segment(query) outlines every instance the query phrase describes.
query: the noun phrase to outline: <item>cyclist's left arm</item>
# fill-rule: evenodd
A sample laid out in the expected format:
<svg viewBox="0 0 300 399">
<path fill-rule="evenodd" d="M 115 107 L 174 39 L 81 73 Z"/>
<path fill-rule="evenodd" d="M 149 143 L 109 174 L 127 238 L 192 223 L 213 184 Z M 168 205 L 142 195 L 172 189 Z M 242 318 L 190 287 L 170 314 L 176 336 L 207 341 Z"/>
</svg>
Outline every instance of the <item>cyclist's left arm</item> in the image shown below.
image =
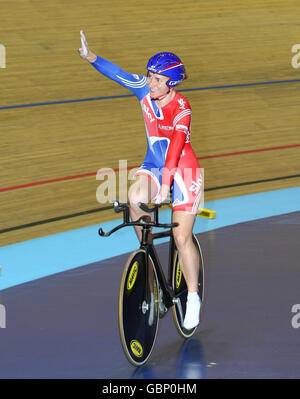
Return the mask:
<svg viewBox="0 0 300 399">
<path fill-rule="evenodd" d="M 189 133 L 191 117 L 191 110 L 188 110 L 180 119 L 180 115 L 175 125 L 172 137 L 169 146 L 163 172 L 162 179 L 162 184 L 160 192 L 160 198 L 162 201 L 167 198 L 169 191 L 173 181 L 174 177 L 179 161 L 181 155 L 185 144 L 189 137 L 188 138 Z"/>
</svg>

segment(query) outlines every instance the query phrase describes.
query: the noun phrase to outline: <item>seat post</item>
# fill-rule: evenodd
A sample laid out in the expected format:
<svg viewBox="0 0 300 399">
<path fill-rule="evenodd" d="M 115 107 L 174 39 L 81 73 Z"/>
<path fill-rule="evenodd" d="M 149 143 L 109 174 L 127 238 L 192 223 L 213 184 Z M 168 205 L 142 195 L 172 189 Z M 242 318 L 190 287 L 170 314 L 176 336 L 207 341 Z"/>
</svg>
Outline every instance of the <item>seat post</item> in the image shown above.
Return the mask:
<svg viewBox="0 0 300 399">
<path fill-rule="evenodd" d="M 146 246 L 148 244 L 150 229 L 152 228 L 149 226 L 143 226 L 142 229 L 142 233 L 141 246 Z"/>
</svg>

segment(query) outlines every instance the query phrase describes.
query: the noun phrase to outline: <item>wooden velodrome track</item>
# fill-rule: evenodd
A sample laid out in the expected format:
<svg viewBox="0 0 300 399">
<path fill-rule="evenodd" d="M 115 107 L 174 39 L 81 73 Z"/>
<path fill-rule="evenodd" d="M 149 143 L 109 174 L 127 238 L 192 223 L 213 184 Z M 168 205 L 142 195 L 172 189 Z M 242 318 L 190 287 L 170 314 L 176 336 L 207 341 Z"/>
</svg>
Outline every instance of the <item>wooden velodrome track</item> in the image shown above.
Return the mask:
<svg viewBox="0 0 300 399">
<path fill-rule="evenodd" d="M 82 214 L 86 211 L 107 206 L 96 202 L 96 189 L 102 182 L 96 180 L 96 172 L 101 168 L 119 168 L 119 160 L 127 160 L 129 167 L 139 165 L 145 153 L 146 144 L 144 126 L 138 102 L 134 97 L 121 97 L 75 102 L 69 100 L 87 99 L 131 94 L 123 88 L 103 77 L 78 56 L 77 50 L 80 45 L 79 30 L 84 29 L 91 49 L 100 55 L 118 64 L 124 69 L 133 73 L 144 73 L 147 59 L 156 52 L 167 50 L 177 53 L 185 62 L 189 77 L 178 89 L 199 89 L 184 92 L 192 106 L 192 145 L 205 171 L 205 201 L 299 185 L 300 153 L 300 81 L 286 82 L 292 80 L 300 80 L 300 69 L 294 69 L 291 64 L 293 44 L 300 42 L 300 4 L 298 0 L 193 1 L 162 0 L 158 3 L 127 0 L 78 1 L 58 0 L 46 1 L 13 0 L 1 3 L 0 41 L 6 48 L 6 69 L 0 69 L 0 127 L 1 131 L 0 184 L 0 246 L 98 223 L 114 218 L 112 210 Z M 40 106 L 16 107 L 16 105 L 38 104 Z"/>
</svg>

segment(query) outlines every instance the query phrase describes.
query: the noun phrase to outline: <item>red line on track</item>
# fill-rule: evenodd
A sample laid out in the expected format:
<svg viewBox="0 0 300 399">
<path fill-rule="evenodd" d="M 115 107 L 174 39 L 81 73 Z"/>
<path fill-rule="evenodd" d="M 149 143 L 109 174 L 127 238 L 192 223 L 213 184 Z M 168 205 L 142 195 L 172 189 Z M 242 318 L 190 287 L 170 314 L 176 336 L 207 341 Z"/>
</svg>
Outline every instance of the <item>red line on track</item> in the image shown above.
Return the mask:
<svg viewBox="0 0 300 399">
<path fill-rule="evenodd" d="M 228 156 L 241 155 L 246 154 L 259 152 L 276 150 L 292 148 L 300 147 L 300 144 L 292 144 L 294 145 L 290 145 L 273 147 L 258 149 L 241 151 L 237 152 L 228 153 L 211 155 L 200 157 L 197 158 L 199 159 L 205 159 L 223 157 Z"/>
<path fill-rule="evenodd" d="M 103 168 L 101 173 L 97 172 L 93 172 L 64 177 L 41 181 L 24 184 L 10 187 L 2 188 L 0 190 L 2 192 L 13 190 L 35 186 L 40 185 L 53 183 L 80 178 L 86 178 L 84 177 L 94 176 L 98 174 L 102 174 L 114 171 L 117 172 L 121 170 L 125 170 L 125 168 L 119 169 L 120 168 L 113 169 Z M 218 158 L 220 157 L 233 156 L 253 153 L 266 151 L 279 150 L 300 147 L 300 144 L 293 144 L 289 145 L 273 147 L 257 149 L 235 152 L 219 154 L 210 155 L 198 157 L 199 160 L 204 159 Z M 126 169 L 130 170 L 135 168 L 139 166 L 131 166 Z"/>
</svg>

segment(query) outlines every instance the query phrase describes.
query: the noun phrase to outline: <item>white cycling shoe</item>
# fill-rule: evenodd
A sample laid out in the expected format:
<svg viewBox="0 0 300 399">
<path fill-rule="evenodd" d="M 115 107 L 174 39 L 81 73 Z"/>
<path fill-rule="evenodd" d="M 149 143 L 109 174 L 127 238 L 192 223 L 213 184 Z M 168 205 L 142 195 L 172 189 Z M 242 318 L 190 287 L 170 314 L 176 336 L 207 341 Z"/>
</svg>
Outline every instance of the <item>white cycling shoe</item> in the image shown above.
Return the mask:
<svg viewBox="0 0 300 399">
<path fill-rule="evenodd" d="M 200 320 L 200 316 L 201 302 L 200 297 L 199 297 L 197 292 L 189 292 L 188 294 L 186 306 L 186 312 L 183 325 L 184 328 L 189 330 L 195 327 L 199 324 Z"/>
</svg>

